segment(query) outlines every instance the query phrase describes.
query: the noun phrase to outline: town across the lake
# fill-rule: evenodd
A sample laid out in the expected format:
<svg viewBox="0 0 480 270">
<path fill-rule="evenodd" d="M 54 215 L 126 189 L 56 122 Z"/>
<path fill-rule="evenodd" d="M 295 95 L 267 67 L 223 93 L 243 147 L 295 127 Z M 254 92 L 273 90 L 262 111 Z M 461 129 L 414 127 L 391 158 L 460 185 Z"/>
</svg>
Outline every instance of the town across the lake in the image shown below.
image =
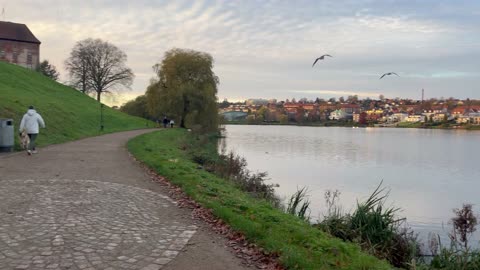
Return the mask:
<svg viewBox="0 0 480 270">
<path fill-rule="evenodd" d="M 350 124 L 354 125 L 375 126 L 436 127 L 455 128 L 476 127 L 480 126 L 480 100 L 462 100 L 453 98 L 421 100 L 403 99 L 396 98 L 392 99 L 381 97 L 377 100 L 371 99 L 360 100 L 356 97 L 350 97 L 346 99 L 342 98 L 325 100 L 324 99 L 308 100 L 304 98 L 298 101 L 293 100 L 278 101 L 274 99 L 249 99 L 244 102 L 231 103 L 226 100 L 220 103 L 220 113 L 227 122 L 241 122 L 253 124 L 266 123 L 279 123 L 283 124 L 292 123 L 302 124 L 315 123 Z"/>
</svg>

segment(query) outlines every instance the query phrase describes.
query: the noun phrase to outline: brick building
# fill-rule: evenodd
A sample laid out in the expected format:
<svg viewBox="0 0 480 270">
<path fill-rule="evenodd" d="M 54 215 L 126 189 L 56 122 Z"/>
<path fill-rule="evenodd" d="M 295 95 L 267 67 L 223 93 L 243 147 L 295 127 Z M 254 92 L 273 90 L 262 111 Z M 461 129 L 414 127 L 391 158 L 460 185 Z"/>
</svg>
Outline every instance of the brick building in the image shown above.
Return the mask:
<svg viewBox="0 0 480 270">
<path fill-rule="evenodd" d="M 9 22 L 0 21 L 0 61 L 4 61 L 22 66 L 27 68 L 34 69 L 38 66 L 40 57 L 40 46 L 41 42 L 35 37 L 25 24 L 21 24 Z"/>
</svg>

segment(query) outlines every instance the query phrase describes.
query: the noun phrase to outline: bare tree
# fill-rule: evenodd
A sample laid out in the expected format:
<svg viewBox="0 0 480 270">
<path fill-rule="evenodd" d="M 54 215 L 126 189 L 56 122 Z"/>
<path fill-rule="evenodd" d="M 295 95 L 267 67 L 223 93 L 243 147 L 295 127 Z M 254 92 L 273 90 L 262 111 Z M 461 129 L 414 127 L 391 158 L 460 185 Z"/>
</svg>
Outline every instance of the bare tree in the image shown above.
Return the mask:
<svg viewBox="0 0 480 270">
<path fill-rule="evenodd" d="M 73 48 L 69 58 L 64 62 L 72 80 L 72 84 L 85 93 L 92 92 L 96 92 L 97 100 L 100 101 L 102 93 L 107 93 L 119 86 L 129 87 L 133 81 L 134 75 L 130 68 L 126 67 L 127 55 L 114 45 L 99 39 L 93 39 L 89 38 L 78 42 Z"/>
<path fill-rule="evenodd" d="M 66 69 L 69 73 L 71 80 L 71 86 L 75 88 L 80 90 L 84 95 L 92 91 L 88 86 L 87 81 L 87 60 L 86 62 L 87 55 L 86 40 L 76 43 L 70 54 L 70 56 L 65 62 Z"/>
</svg>

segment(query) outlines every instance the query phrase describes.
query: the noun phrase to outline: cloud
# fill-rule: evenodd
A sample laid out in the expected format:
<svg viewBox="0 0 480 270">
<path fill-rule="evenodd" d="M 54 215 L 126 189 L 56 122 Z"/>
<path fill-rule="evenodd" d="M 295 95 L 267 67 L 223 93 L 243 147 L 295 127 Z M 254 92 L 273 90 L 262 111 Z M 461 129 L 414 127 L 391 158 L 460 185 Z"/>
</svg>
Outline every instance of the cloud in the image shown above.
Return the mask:
<svg viewBox="0 0 480 270">
<path fill-rule="evenodd" d="M 309 94 L 309 95 L 313 94 L 320 95 L 341 96 L 350 96 L 357 95 L 360 97 L 377 97 L 382 93 L 370 92 L 355 91 L 347 90 L 295 90 L 291 92 L 302 94 Z"/>
<path fill-rule="evenodd" d="M 292 1 L 244 1 L 216 0 L 182 1 L 152 0 L 131 1 L 121 0 L 114 1 L 6 0 L 7 19 L 27 24 L 35 35 L 42 41 L 40 57 L 48 59 L 60 69 L 62 80 L 67 80 L 63 64 L 75 42 L 89 37 L 106 39 L 127 53 L 129 65 L 137 75 L 131 93 L 140 94 L 144 92 L 153 73 L 151 67 L 162 58 L 165 52 L 173 47 L 187 48 L 208 52 L 216 59 L 214 70 L 220 78 L 219 97 L 254 95 L 270 96 L 299 93 L 294 89 L 373 89 L 384 94 L 405 94 L 409 90 L 427 85 L 435 86 L 435 92 L 445 96 L 458 95 L 480 96 L 476 85 L 480 84 L 478 72 L 478 60 L 480 56 L 480 18 L 475 14 L 480 8 L 480 2 L 455 2 L 423 1 L 414 3 L 407 1 L 373 1 L 369 0 L 325 1 L 306 0 Z M 377 75 L 392 70 L 404 75 L 392 85 L 392 81 L 378 82 Z M 329 53 L 335 56 L 312 69 L 311 64 L 315 57 L 324 53 Z M 458 89 L 459 78 L 465 80 Z"/>
</svg>

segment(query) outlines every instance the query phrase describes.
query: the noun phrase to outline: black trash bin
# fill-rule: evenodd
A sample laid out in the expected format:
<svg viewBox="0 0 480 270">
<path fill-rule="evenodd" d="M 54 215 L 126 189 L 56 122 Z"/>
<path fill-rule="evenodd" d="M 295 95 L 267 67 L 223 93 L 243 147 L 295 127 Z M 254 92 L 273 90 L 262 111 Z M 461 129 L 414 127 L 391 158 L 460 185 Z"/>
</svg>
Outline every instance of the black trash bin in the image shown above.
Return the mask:
<svg viewBox="0 0 480 270">
<path fill-rule="evenodd" d="M 14 145 L 14 130 L 13 119 L 0 119 L 0 152 L 9 152 L 13 151 Z"/>
</svg>

